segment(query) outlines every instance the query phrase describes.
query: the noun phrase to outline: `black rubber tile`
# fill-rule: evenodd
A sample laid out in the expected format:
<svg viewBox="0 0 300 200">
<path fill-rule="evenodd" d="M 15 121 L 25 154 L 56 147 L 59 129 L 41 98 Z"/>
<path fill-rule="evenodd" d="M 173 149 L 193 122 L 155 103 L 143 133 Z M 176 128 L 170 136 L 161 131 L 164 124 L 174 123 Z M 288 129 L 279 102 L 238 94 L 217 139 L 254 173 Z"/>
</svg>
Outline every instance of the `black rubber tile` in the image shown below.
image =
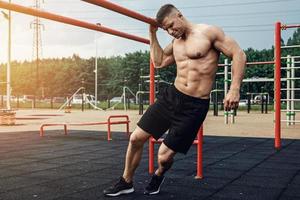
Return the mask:
<svg viewBox="0 0 300 200">
<path fill-rule="evenodd" d="M 204 168 L 203 172 L 205 177 L 213 177 L 218 178 L 233 179 L 237 178 L 243 174 L 245 172 L 243 171 L 235 170 L 223 169 L 215 168 L 212 166 L 213 167 Z"/>
<path fill-rule="evenodd" d="M 47 200 L 54 199 L 60 196 L 60 195 L 61 194 L 52 192 L 47 186 L 43 186 L 35 185 L 36 186 L 25 187 L 0 194 L 0 199 L 3 200 L 31 200 L 35 199 L 42 200 Z"/>
<path fill-rule="evenodd" d="M 13 190 L 17 190 L 18 188 L 22 188 L 26 186 L 35 185 L 45 182 L 47 181 L 39 178 L 32 178 L 24 176 L 12 176 L 14 177 L 5 178 L 1 178 L 0 183 L 0 195 L 1 197 L 1 193 Z"/>
<path fill-rule="evenodd" d="M 64 136 L 55 131 L 47 131 L 46 137 L 40 138 L 37 132 L 0 134 L 0 146 L 6 149 L 0 149 L 0 199 L 24 200 L 29 199 L 56 199 L 61 200 L 76 199 L 109 199 L 102 195 L 102 190 L 114 183 L 123 172 L 125 155 L 128 144 L 128 140 L 124 133 L 113 133 L 113 141 L 107 142 L 105 132 L 85 131 L 70 131 L 70 136 Z M 296 140 L 282 140 L 282 150 L 276 152 L 273 147 L 274 139 L 206 136 L 204 140 L 204 170 L 204 178 L 200 180 L 193 179 L 196 174 L 196 147 L 192 146 L 188 155 L 176 154 L 174 165 L 168 173 L 160 195 L 148 197 L 143 195 L 143 189 L 148 183 L 151 177 L 148 172 L 148 143 L 144 146 L 143 158 L 135 174 L 134 181 L 136 192 L 131 195 L 122 196 L 114 199 L 212 199 L 216 200 L 241 199 L 277 199 L 280 194 L 280 199 L 299 199 L 299 184 L 300 142 Z M 155 145 L 155 166 L 157 166 L 157 151 L 160 145 Z"/>
<path fill-rule="evenodd" d="M 299 189 L 300 191 L 299 185 L 289 185 L 283 193 L 282 195 L 285 196 L 298 197 L 296 198 L 300 199 L 300 193 Z"/>
<path fill-rule="evenodd" d="M 222 190 L 218 192 L 211 197 L 211 199 L 214 199 L 214 197 L 218 197 L 234 199 L 240 199 L 259 200 L 275 199 L 279 196 L 280 192 L 281 191 L 276 188 L 271 189 L 269 188 L 253 187 L 240 185 L 240 186 L 233 185 L 229 185 Z"/>
<path fill-rule="evenodd" d="M 233 182 L 232 181 L 232 185 L 240 186 L 241 185 L 245 186 L 249 186 L 265 188 L 277 188 L 280 190 L 284 188 L 289 182 L 289 179 L 281 177 L 263 177 L 255 176 L 243 175 L 238 179 Z"/>
</svg>

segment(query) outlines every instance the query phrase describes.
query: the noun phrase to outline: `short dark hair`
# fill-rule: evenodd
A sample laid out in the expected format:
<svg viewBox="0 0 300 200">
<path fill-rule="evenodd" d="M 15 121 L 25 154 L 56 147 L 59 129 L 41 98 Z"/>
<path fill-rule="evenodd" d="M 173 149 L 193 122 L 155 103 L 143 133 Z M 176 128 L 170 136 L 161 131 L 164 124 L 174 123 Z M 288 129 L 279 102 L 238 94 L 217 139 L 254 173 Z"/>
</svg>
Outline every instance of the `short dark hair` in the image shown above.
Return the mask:
<svg viewBox="0 0 300 200">
<path fill-rule="evenodd" d="M 166 4 L 162 6 L 157 13 L 156 18 L 157 23 L 160 25 L 162 25 L 162 23 L 166 16 L 167 16 L 174 10 L 179 11 L 174 5 L 170 4 Z"/>
</svg>

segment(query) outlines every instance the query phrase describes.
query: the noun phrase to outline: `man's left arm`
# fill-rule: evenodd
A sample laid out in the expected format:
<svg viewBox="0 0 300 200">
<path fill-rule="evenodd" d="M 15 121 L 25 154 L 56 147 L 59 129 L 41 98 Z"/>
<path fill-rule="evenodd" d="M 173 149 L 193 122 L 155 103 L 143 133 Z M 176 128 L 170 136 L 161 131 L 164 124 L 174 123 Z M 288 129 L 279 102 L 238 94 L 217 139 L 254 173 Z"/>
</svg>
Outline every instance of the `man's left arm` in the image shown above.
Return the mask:
<svg viewBox="0 0 300 200">
<path fill-rule="evenodd" d="M 214 47 L 220 51 L 225 55 L 232 58 L 232 79 L 230 87 L 230 89 L 224 100 L 224 106 L 226 110 L 228 110 L 233 109 L 238 107 L 238 105 L 240 97 L 240 89 L 244 74 L 245 67 L 246 61 L 246 56 L 244 52 L 239 46 L 237 42 L 232 38 L 224 34 L 224 32 L 219 28 L 215 26 L 211 26 L 209 31 L 211 34 L 213 41 Z"/>
</svg>

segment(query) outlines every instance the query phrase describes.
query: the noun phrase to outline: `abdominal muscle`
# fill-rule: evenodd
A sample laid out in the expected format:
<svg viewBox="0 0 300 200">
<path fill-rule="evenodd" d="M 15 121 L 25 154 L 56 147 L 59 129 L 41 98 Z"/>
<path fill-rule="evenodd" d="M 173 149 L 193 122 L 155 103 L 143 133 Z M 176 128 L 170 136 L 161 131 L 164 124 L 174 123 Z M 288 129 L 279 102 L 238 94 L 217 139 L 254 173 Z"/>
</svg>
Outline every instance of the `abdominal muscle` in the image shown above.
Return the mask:
<svg viewBox="0 0 300 200">
<path fill-rule="evenodd" d="M 210 95 L 215 77 L 217 66 L 215 59 L 207 61 L 203 61 L 202 59 L 196 60 L 191 60 L 189 59 L 181 62 L 177 62 L 177 75 L 174 84 L 177 89 L 183 93 L 191 96 L 204 99 L 208 99 Z"/>
</svg>

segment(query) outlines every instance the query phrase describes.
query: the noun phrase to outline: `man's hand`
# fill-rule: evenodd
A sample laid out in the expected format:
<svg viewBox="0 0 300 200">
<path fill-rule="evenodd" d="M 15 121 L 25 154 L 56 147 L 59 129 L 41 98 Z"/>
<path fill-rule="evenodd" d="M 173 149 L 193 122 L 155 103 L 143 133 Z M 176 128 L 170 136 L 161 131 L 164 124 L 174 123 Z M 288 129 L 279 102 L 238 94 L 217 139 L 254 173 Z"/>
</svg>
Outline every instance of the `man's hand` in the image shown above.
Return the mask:
<svg viewBox="0 0 300 200">
<path fill-rule="evenodd" d="M 158 28 L 157 26 L 151 25 L 149 27 L 149 31 L 151 34 L 155 34 L 157 32 Z"/>
<path fill-rule="evenodd" d="M 224 103 L 224 107 L 225 111 L 228 111 L 232 109 L 238 108 L 239 101 L 240 97 L 240 93 L 238 89 L 231 89 L 227 94 L 223 102 Z"/>
</svg>

